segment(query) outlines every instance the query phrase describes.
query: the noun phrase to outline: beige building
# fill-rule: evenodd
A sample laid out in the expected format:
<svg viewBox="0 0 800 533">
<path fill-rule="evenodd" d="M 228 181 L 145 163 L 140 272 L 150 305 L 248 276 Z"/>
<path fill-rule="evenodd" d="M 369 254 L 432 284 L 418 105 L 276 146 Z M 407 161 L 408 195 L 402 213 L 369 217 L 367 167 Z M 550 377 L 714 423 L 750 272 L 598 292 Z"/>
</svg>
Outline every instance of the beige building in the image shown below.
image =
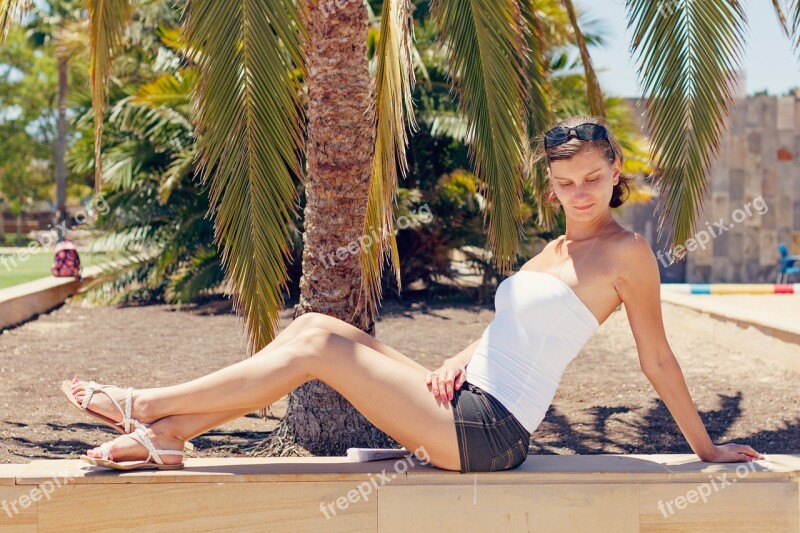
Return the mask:
<svg viewBox="0 0 800 533">
<path fill-rule="evenodd" d="M 698 243 L 683 261 L 671 262 L 668 256 L 671 248 L 664 238 L 660 243 L 655 240 L 657 217 L 654 201 L 644 205 L 623 205 L 620 211 L 620 222 L 647 237 L 657 254 L 663 282 L 711 283 L 716 282 L 775 282 L 777 277 L 778 243 L 784 243 L 793 255 L 800 254 L 800 99 L 795 96 L 741 96 L 736 98 L 722 142 L 719 157 L 712 165 L 708 178 L 704 207 L 696 222 L 695 236 Z M 630 102 L 639 118 L 642 104 L 633 98 Z"/>
</svg>

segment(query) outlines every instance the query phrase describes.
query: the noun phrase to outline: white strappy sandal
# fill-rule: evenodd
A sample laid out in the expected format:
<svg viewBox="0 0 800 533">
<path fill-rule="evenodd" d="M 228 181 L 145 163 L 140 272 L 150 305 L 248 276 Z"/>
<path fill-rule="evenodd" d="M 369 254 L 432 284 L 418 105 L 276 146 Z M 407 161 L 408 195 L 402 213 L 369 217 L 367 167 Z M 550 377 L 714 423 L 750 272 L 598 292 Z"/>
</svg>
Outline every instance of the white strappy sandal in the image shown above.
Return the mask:
<svg viewBox="0 0 800 533">
<path fill-rule="evenodd" d="M 183 456 L 185 452 L 177 450 L 156 450 L 152 442 L 147 436 L 144 426 L 138 426 L 133 433 L 125 434 L 124 437 L 129 437 L 144 445 L 148 449 L 149 454 L 146 460 L 134 462 L 129 461 L 121 462 L 114 462 L 110 453 L 111 442 L 103 443 L 100 447 L 103 458 L 96 458 L 81 454 L 80 459 L 93 465 L 118 470 L 157 469 L 158 470 L 175 470 L 184 468 L 184 463 L 170 464 L 164 464 L 160 455 L 178 455 Z M 150 461 L 151 458 L 156 462 Z"/>
<path fill-rule="evenodd" d="M 97 420 L 123 434 L 127 434 L 131 433 L 131 424 L 137 428 L 144 426 L 139 420 L 131 417 L 132 394 L 133 388 L 129 386 L 126 391 L 125 408 L 123 409 L 117 401 L 103 389 L 113 385 L 99 384 L 94 381 L 90 381 L 85 391 L 85 396 L 82 403 L 78 403 L 71 391 L 72 382 L 65 379 L 62 383 L 62 390 L 72 405 L 89 416 Z M 99 413 L 89 410 L 88 407 L 90 401 L 95 392 L 105 393 L 123 416 L 121 421 L 117 422 Z"/>
</svg>

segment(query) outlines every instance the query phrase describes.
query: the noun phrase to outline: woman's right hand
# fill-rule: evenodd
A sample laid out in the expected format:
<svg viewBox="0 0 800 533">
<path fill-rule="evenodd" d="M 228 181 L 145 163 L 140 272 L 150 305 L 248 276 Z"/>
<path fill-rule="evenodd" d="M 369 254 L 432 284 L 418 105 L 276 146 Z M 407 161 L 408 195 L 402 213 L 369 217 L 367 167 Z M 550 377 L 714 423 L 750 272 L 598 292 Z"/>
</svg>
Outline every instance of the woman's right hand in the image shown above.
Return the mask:
<svg viewBox="0 0 800 533">
<path fill-rule="evenodd" d="M 453 397 L 454 390 L 459 390 L 467 378 L 466 366 L 459 363 L 451 359 L 447 359 L 440 368 L 427 374 L 426 383 L 430 388 L 434 396 L 443 401 L 450 401 Z"/>
</svg>

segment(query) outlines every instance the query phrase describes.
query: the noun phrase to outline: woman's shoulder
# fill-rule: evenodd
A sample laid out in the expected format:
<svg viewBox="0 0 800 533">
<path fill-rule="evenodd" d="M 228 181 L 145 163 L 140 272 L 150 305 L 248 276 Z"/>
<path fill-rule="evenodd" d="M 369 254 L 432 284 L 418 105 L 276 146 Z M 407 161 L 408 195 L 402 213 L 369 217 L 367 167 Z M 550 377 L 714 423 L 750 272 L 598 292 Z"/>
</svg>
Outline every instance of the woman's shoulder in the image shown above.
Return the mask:
<svg viewBox="0 0 800 533">
<path fill-rule="evenodd" d="M 614 270 L 618 273 L 618 277 L 627 277 L 640 274 L 644 271 L 651 271 L 654 266 L 657 273 L 657 260 L 651 246 L 646 238 L 637 232 L 626 230 L 613 236 L 610 248 L 613 252 L 612 256 L 614 259 L 615 266 Z"/>
<path fill-rule="evenodd" d="M 643 255 L 653 254 L 652 249 L 646 238 L 640 234 L 636 232 L 628 230 L 623 230 L 611 236 L 611 242 L 614 247 L 616 253 L 624 256 L 628 259 L 633 258 L 640 258 Z"/>
</svg>

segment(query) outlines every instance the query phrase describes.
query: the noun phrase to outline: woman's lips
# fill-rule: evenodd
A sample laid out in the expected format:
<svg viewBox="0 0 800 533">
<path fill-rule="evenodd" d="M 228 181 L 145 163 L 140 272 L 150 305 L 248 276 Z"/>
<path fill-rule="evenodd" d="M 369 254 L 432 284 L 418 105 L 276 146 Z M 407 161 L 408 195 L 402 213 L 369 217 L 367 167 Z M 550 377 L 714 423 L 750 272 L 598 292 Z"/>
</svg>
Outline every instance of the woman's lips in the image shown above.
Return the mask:
<svg viewBox="0 0 800 533">
<path fill-rule="evenodd" d="M 595 204 L 591 204 L 583 207 L 575 206 L 576 209 L 581 210 L 586 210 L 592 207 Z"/>
</svg>

